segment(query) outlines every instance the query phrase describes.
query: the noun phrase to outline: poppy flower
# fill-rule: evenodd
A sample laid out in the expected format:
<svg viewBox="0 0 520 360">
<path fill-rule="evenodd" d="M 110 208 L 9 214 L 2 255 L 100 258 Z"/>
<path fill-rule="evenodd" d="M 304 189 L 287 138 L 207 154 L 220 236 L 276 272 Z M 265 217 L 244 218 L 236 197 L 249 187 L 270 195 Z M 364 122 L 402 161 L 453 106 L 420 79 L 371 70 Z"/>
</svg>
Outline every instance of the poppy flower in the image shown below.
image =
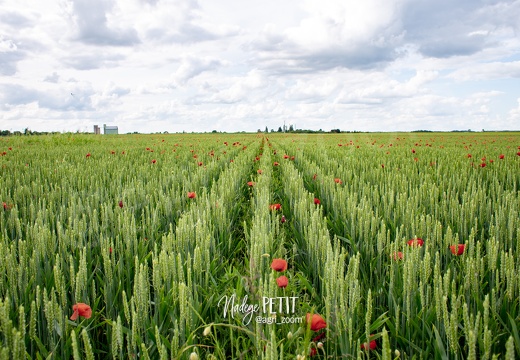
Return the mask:
<svg viewBox="0 0 520 360">
<path fill-rule="evenodd" d="M 319 199 L 318 198 L 314 198 L 314 204 L 319 205 L 321 203 Z"/>
<path fill-rule="evenodd" d="M 424 245 L 424 241 L 420 238 L 416 238 L 418 239 L 411 239 L 406 243 L 410 246 L 418 247 L 422 247 Z"/>
<path fill-rule="evenodd" d="M 314 174 L 312 179 L 315 180 L 316 180 L 317 176 L 317 174 Z"/>
<path fill-rule="evenodd" d="M 80 316 L 85 318 L 88 319 L 90 318 L 92 314 L 92 310 L 90 306 L 84 303 L 78 303 L 74 305 L 73 306 L 73 311 L 74 311 L 70 318 L 70 319 L 74 321 L 75 320 Z"/>
<path fill-rule="evenodd" d="M 115 151 L 112 150 L 111 153 L 113 156 L 115 153 Z"/>
<path fill-rule="evenodd" d="M 198 162 L 198 166 L 202 166 L 203 164 L 203 162 Z"/>
<path fill-rule="evenodd" d="M 517 152 L 517 156 L 520 156 L 520 152 Z"/>
<path fill-rule="evenodd" d="M 364 343 L 360 345 L 361 350 L 375 350 L 377 346 L 377 344 L 375 340 L 373 340 L 368 343 Z M 371 335 L 372 337 L 372 334 Z"/>
<path fill-rule="evenodd" d="M 412 153 L 415 154 L 416 153 L 415 149 L 412 149 Z"/>
<path fill-rule="evenodd" d="M 384 167 L 384 164 L 381 164 L 381 166 L 384 170 L 385 165 Z"/>
<path fill-rule="evenodd" d="M 504 154 L 500 154 L 499 157 L 499 159 L 504 159 L 505 157 L 505 155 Z"/>
<path fill-rule="evenodd" d="M 402 252 L 394 252 L 392 256 L 393 260 L 399 261 L 397 260 L 403 260 L 404 256 Z"/>
<path fill-rule="evenodd" d="M 9 205 L 5 202 L 3 202 L 3 209 L 6 211 L 11 209 L 11 206 Z"/>
<path fill-rule="evenodd" d="M 279 163 L 278 162 L 274 162 L 273 165 L 274 166 L 279 166 Z"/>
<path fill-rule="evenodd" d="M 284 159 L 288 159 L 289 157 L 289 155 L 285 154 L 283 156 Z"/>
<path fill-rule="evenodd" d="M 322 332 L 316 336 L 312 339 L 313 342 L 317 342 L 324 338 L 326 335 L 326 333 L 324 332 Z"/>
<path fill-rule="evenodd" d="M 472 158 L 472 155 L 471 154 L 467 154 L 468 159 L 469 158 Z"/>
<path fill-rule="evenodd" d="M 321 329 L 326 328 L 327 325 L 326 322 L 321 315 L 317 314 L 313 314 L 311 319 L 311 314 L 307 312 L 306 319 L 307 323 L 311 322 L 310 323 L 310 329 L 313 331 L 317 331 Z"/>
<path fill-rule="evenodd" d="M 157 163 L 156 162 L 156 159 L 154 159 L 150 162 L 153 164 Z"/>
<path fill-rule="evenodd" d="M 196 197 L 196 193 L 194 192 L 188 192 L 187 194 L 188 198 L 192 199 Z"/>
<path fill-rule="evenodd" d="M 249 181 L 248 183 L 247 181 L 247 185 L 250 187 L 253 187 L 255 183 L 253 181 Z"/>
<path fill-rule="evenodd" d="M 288 284 L 288 278 L 285 276 L 281 276 L 277 278 L 276 281 L 279 288 L 285 288 Z"/>
<path fill-rule="evenodd" d="M 111 255 L 113 250 L 112 247 L 109 247 L 109 252 Z"/>
<path fill-rule="evenodd" d="M 277 203 L 275 204 L 271 204 L 270 206 L 270 210 L 280 210 L 281 208 L 281 204 Z"/>
<path fill-rule="evenodd" d="M 310 350 L 309 357 L 315 357 L 313 356 L 317 355 L 317 349 L 314 347 L 313 346 Z"/>
<path fill-rule="evenodd" d="M 486 163 L 482 163 L 481 162 L 480 167 L 484 168 L 482 167 L 486 167 Z"/>
<path fill-rule="evenodd" d="M 86 154 L 86 158 L 88 158 L 92 156 L 90 155 L 92 154 L 88 153 Z"/>
<path fill-rule="evenodd" d="M 335 183 L 340 184 L 342 184 L 342 180 L 340 178 L 336 178 L 334 179 Z"/>
<path fill-rule="evenodd" d="M 123 202 L 121 199 L 118 203 L 119 207 L 122 208 L 123 208 Z"/>
<path fill-rule="evenodd" d="M 458 244 L 456 245 L 452 245 L 451 244 L 450 249 L 453 255 L 459 256 L 463 254 L 465 250 L 465 244 Z"/>
<path fill-rule="evenodd" d="M 271 264 L 271 268 L 276 271 L 281 272 L 285 271 L 286 270 L 288 265 L 286 260 L 280 258 L 276 258 L 275 260 L 274 258 Z"/>
<path fill-rule="evenodd" d="M 286 219 L 284 215 L 282 215 L 281 220 L 280 219 L 281 223 L 285 223 L 286 221 Z"/>
</svg>

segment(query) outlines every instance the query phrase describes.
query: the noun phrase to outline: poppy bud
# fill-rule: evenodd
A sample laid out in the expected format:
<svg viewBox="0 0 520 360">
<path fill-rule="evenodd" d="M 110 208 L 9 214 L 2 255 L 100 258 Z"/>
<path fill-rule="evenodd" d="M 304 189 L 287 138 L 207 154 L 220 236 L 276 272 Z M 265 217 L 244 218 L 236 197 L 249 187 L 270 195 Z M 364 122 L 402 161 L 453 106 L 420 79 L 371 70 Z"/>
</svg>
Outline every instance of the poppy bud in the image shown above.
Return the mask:
<svg viewBox="0 0 520 360">
<path fill-rule="evenodd" d="M 203 336 L 208 336 L 210 334 L 211 330 L 211 325 L 210 325 L 206 327 L 203 332 Z"/>
</svg>

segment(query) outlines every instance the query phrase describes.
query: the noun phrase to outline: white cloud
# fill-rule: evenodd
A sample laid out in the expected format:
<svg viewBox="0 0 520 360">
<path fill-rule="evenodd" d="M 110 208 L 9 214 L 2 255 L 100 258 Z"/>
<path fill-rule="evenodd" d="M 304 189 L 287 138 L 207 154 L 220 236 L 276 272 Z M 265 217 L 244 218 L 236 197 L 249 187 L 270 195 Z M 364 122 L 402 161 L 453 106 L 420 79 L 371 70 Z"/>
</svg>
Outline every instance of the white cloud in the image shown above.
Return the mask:
<svg viewBox="0 0 520 360">
<path fill-rule="evenodd" d="M 267 127 L 276 129 L 285 121 L 300 128 L 360 130 L 395 130 L 471 128 L 490 128 L 503 129 L 517 127 L 519 114 L 514 95 L 520 92 L 520 42 L 519 33 L 520 1 L 428 0 L 306 1 L 288 0 L 281 2 L 273 0 L 238 2 L 233 1 L 187 0 L 172 1 L 160 0 L 62 0 L 54 2 L 4 0 L 0 5 L 0 128 L 26 127 L 53 130 L 77 130 L 81 120 L 89 125 L 110 118 L 119 123 L 121 131 L 161 131 L 250 130 Z"/>
<path fill-rule="evenodd" d="M 458 81 L 485 80 L 490 80 L 508 78 L 520 78 L 520 61 L 514 61 L 510 62 L 493 62 L 476 64 L 472 64 L 466 67 L 457 69 L 448 76 Z"/>
</svg>

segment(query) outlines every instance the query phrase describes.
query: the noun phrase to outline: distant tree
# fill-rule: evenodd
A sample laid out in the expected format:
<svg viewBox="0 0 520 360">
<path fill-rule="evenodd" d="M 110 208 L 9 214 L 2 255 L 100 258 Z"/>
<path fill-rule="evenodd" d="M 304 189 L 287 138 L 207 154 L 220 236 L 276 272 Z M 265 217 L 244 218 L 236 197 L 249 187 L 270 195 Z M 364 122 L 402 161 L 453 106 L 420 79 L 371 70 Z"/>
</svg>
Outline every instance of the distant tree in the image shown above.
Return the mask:
<svg viewBox="0 0 520 360">
<path fill-rule="evenodd" d="M 269 131 L 267 125 L 265 128 L 265 133 L 268 133 Z"/>
<path fill-rule="evenodd" d="M 217 130 L 212 130 L 212 133 L 217 133 Z"/>
<path fill-rule="evenodd" d="M 282 127 L 279 127 L 277 131 L 278 132 L 283 132 Z"/>
<path fill-rule="evenodd" d="M 291 124 L 288 131 L 291 132 L 295 131 L 294 130 L 294 128 L 292 124 Z"/>
</svg>

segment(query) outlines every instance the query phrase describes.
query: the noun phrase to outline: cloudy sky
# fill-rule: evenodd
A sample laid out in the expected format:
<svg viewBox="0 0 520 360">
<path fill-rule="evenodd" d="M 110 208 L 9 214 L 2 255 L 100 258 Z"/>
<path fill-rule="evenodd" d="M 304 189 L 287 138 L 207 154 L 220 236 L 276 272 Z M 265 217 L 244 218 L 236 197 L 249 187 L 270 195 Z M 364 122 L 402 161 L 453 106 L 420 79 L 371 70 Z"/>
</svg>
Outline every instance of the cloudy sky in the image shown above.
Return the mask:
<svg viewBox="0 0 520 360">
<path fill-rule="evenodd" d="M 386 131 L 474 129 L 520 129 L 520 0 L 246 0 L 44 0 L 0 0 L 0 129 L 50 131 L 92 131 L 94 124 L 118 125 L 120 132 L 252 131 L 292 124 L 297 128 Z"/>
</svg>

